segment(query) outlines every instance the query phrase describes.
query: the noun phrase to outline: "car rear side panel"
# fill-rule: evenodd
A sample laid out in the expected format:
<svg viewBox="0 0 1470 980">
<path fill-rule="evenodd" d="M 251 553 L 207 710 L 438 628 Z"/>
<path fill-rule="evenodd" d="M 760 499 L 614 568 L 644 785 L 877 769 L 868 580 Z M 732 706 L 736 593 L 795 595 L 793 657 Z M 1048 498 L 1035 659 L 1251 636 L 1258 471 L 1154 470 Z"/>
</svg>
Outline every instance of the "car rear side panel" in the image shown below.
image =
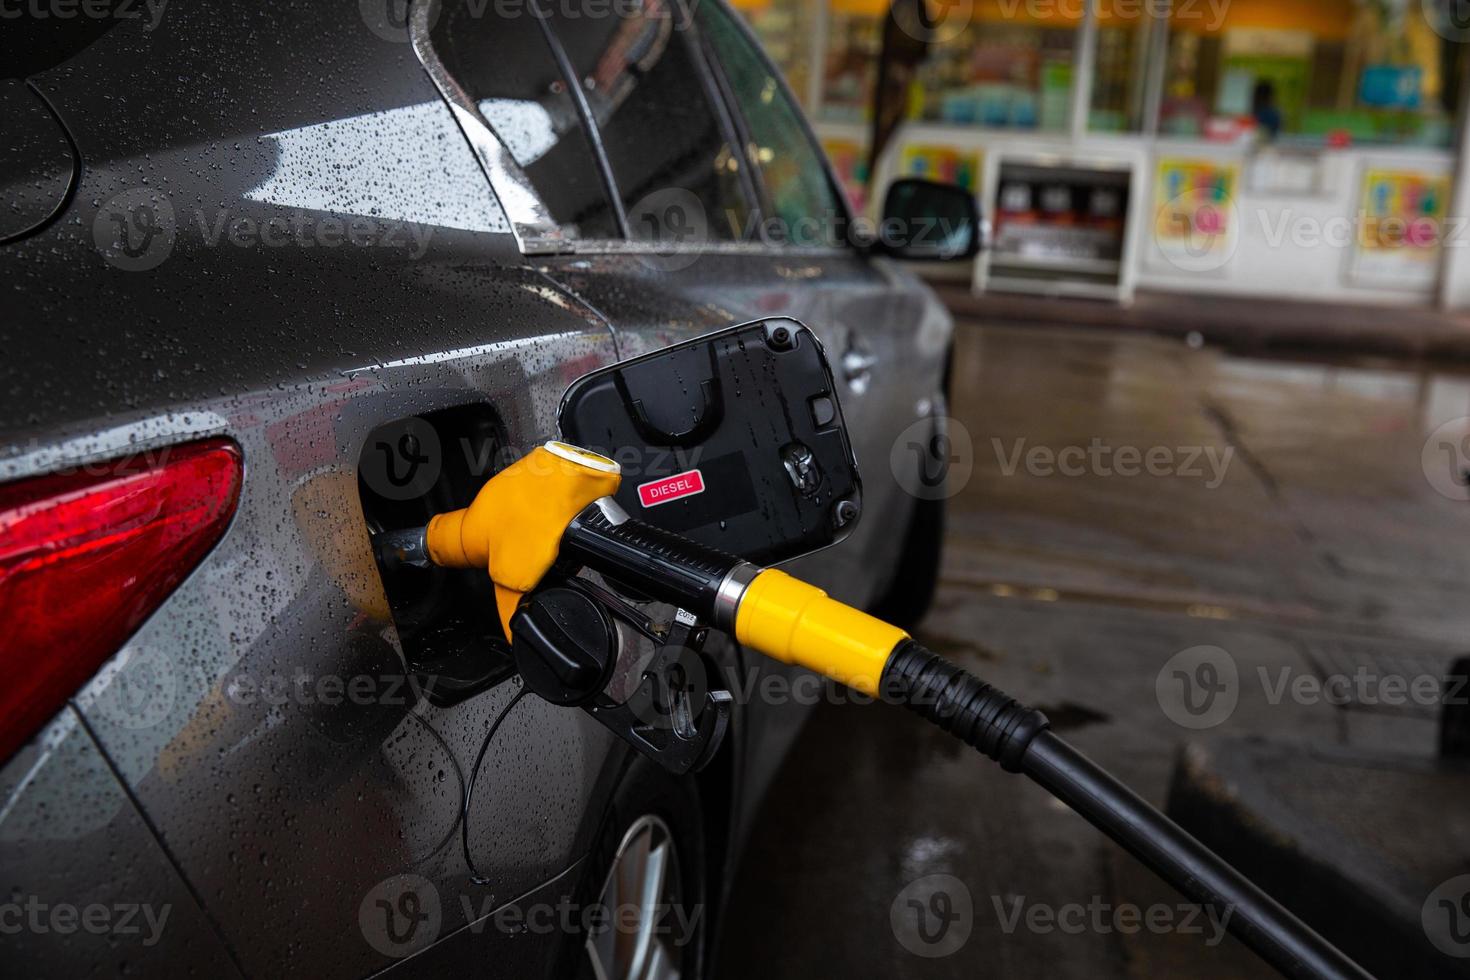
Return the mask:
<svg viewBox="0 0 1470 980">
<path fill-rule="evenodd" d="M 586 825 L 614 739 L 580 714 L 522 701 L 490 753 L 469 821 L 475 862 L 492 883 L 472 883 L 455 831 L 470 763 L 508 689 L 449 708 L 432 708 L 410 690 L 359 504 L 358 465 L 368 433 L 383 423 L 459 404 L 491 405 L 514 448 L 555 435 L 555 404 L 569 380 L 616 357 L 607 324 L 537 272 L 522 267 L 507 225 L 450 115 L 405 42 L 364 19 L 357 4 L 176 1 L 155 26 L 125 22 L 37 82 L 75 138 L 84 166 L 72 208 L 42 233 L 0 251 L 10 308 L 0 324 L 6 358 L 0 401 L 0 480 L 143 452 L 210 435 L 241 445 L 247 466 L 238 514 L 220 544 L 74 701 L 96 738 L 84 789 L 117 826 L 81 836 L 38 839 L 26 812 L 89 744 L 60 717 L 0 773 L 8 788 L 0 830 L 28 842 L 25 861 L 4 861 L 4 886 L 85 894 L 99 880 L 130 901 L 177 902 L 187 881 L 246 974 L 364 975 L 383 968 L 572 866 L 585 848 Z M 437 910 L 407 937 L 384 914 L 383 887 L 403 874 L 427 881 Z M 175 918 L 209 961 L 211 931 Z M 172 881 L 149 870 L 163 854 L 180 872 Z M 76 867 L 43 886 L 41 868 Z M 33 754 L 49 738 L 60 742 L 44 759 Z M 119 221 L 132 247 L 117 249 Z"/>
</svg>

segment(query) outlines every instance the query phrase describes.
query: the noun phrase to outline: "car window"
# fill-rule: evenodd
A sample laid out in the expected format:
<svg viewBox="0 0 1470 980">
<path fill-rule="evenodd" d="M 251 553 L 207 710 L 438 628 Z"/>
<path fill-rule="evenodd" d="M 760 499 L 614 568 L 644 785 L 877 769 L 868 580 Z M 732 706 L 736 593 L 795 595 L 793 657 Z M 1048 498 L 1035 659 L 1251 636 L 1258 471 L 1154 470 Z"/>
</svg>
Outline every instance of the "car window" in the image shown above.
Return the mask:
<svg viewBox="0 0 1470 980">
<path fill-rule="evenodd" d="M 580 116 L 537 18 L 524 11 L 520 16 L 494 16 L 495 7 L 473 2 L 446 3 L 430 37 L 448 73 L 465 91 L 524 174 L 551 217 L 567 236 L 579 238 L 621 238 L 616 216 Z"/>
<path fill-rule="evenodd" d="M 746 238 L 752 210 L 737 143 L 705 65 L 701 62 L 676 0 L 644 0 L 610 5 L 610 16 L 592 17 L 571 4 L 549 3 L 544 7 L 581 85 L 627 215 L 632 237 L 658 241 L 690 230 L 689 222 L 704 220 L 709 240 L 726 241 Z M 699 214 L 687 214 L 697 201 Z M 689 208 L 669 206 L 689 201 Z"/>
<path fill-rule="evenodd" d="M 791 245 L 836 245 L 846 212 L 829 178 L 822 155 L 812 141 L 796 105 L 753 41 L 720 3 L 703 2 L 698 5 L 695 22 L 706 37 L 723 70 L 744 121 L 767 199 L 762 204 L 776 220 Z"/>
</svg>

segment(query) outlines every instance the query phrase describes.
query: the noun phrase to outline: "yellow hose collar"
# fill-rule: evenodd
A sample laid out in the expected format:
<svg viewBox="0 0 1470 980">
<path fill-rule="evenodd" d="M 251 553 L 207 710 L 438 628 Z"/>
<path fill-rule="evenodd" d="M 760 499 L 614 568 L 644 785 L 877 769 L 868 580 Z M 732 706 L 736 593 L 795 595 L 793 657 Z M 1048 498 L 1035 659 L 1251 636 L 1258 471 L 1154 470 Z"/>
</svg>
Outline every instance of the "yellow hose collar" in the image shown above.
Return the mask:
<svg viewBox="0 0 1470 980">
<path fill-rule="evenodd" d="M 831 598 L 821 590 L 775 569 L 762 570 L 744 591 L 736 616 L 735 633 L 740 643 L 783 662 L 800 665 L 870 695 L 877 695 L 883 671 L 893 649 L 909 635 L 904 631 Z"/>
</svg>

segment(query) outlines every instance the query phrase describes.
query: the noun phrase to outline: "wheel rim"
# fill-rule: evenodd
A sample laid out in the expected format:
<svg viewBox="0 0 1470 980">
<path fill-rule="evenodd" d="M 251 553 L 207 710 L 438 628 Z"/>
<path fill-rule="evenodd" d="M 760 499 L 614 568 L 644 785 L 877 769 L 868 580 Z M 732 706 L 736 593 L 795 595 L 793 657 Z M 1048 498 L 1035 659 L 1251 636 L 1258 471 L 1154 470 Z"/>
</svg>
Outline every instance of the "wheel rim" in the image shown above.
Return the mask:
<svg viewBox="0 0 1470 980">
<path fill-rule="evenodd" d="M 667 825 L 658 816 L 646 815 L 634 822 L 620 843 L 598 900 L 606 927 L 591 931 L 585 946 L 596 980 L 680 980 L 683 951 L 690 938 L 682 927 L 689 920 L 681 914 L 682 890 L 677 848 Z"/>
</svg>

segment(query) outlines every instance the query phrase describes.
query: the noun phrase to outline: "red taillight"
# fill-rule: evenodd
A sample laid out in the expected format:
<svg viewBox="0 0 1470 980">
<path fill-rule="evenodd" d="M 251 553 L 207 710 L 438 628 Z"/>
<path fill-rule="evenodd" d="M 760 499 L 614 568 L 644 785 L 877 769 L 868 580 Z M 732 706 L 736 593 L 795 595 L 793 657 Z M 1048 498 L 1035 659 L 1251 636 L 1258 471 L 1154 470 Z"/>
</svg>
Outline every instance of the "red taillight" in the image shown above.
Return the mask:
<svg viewBox="0 0 1470 980">
<path fill-rule="evenodd" d="M 238 501 L 242 469 L 241 453 L 233 443 L 215 440 L 158 450 L 147 462 L 134 457 L 103 465 L 106 473 L 54 474 L 0 486 L 0 694 L 0 762 L 31 737 L 168 596 L 222 535 Z"/>
</svg>

